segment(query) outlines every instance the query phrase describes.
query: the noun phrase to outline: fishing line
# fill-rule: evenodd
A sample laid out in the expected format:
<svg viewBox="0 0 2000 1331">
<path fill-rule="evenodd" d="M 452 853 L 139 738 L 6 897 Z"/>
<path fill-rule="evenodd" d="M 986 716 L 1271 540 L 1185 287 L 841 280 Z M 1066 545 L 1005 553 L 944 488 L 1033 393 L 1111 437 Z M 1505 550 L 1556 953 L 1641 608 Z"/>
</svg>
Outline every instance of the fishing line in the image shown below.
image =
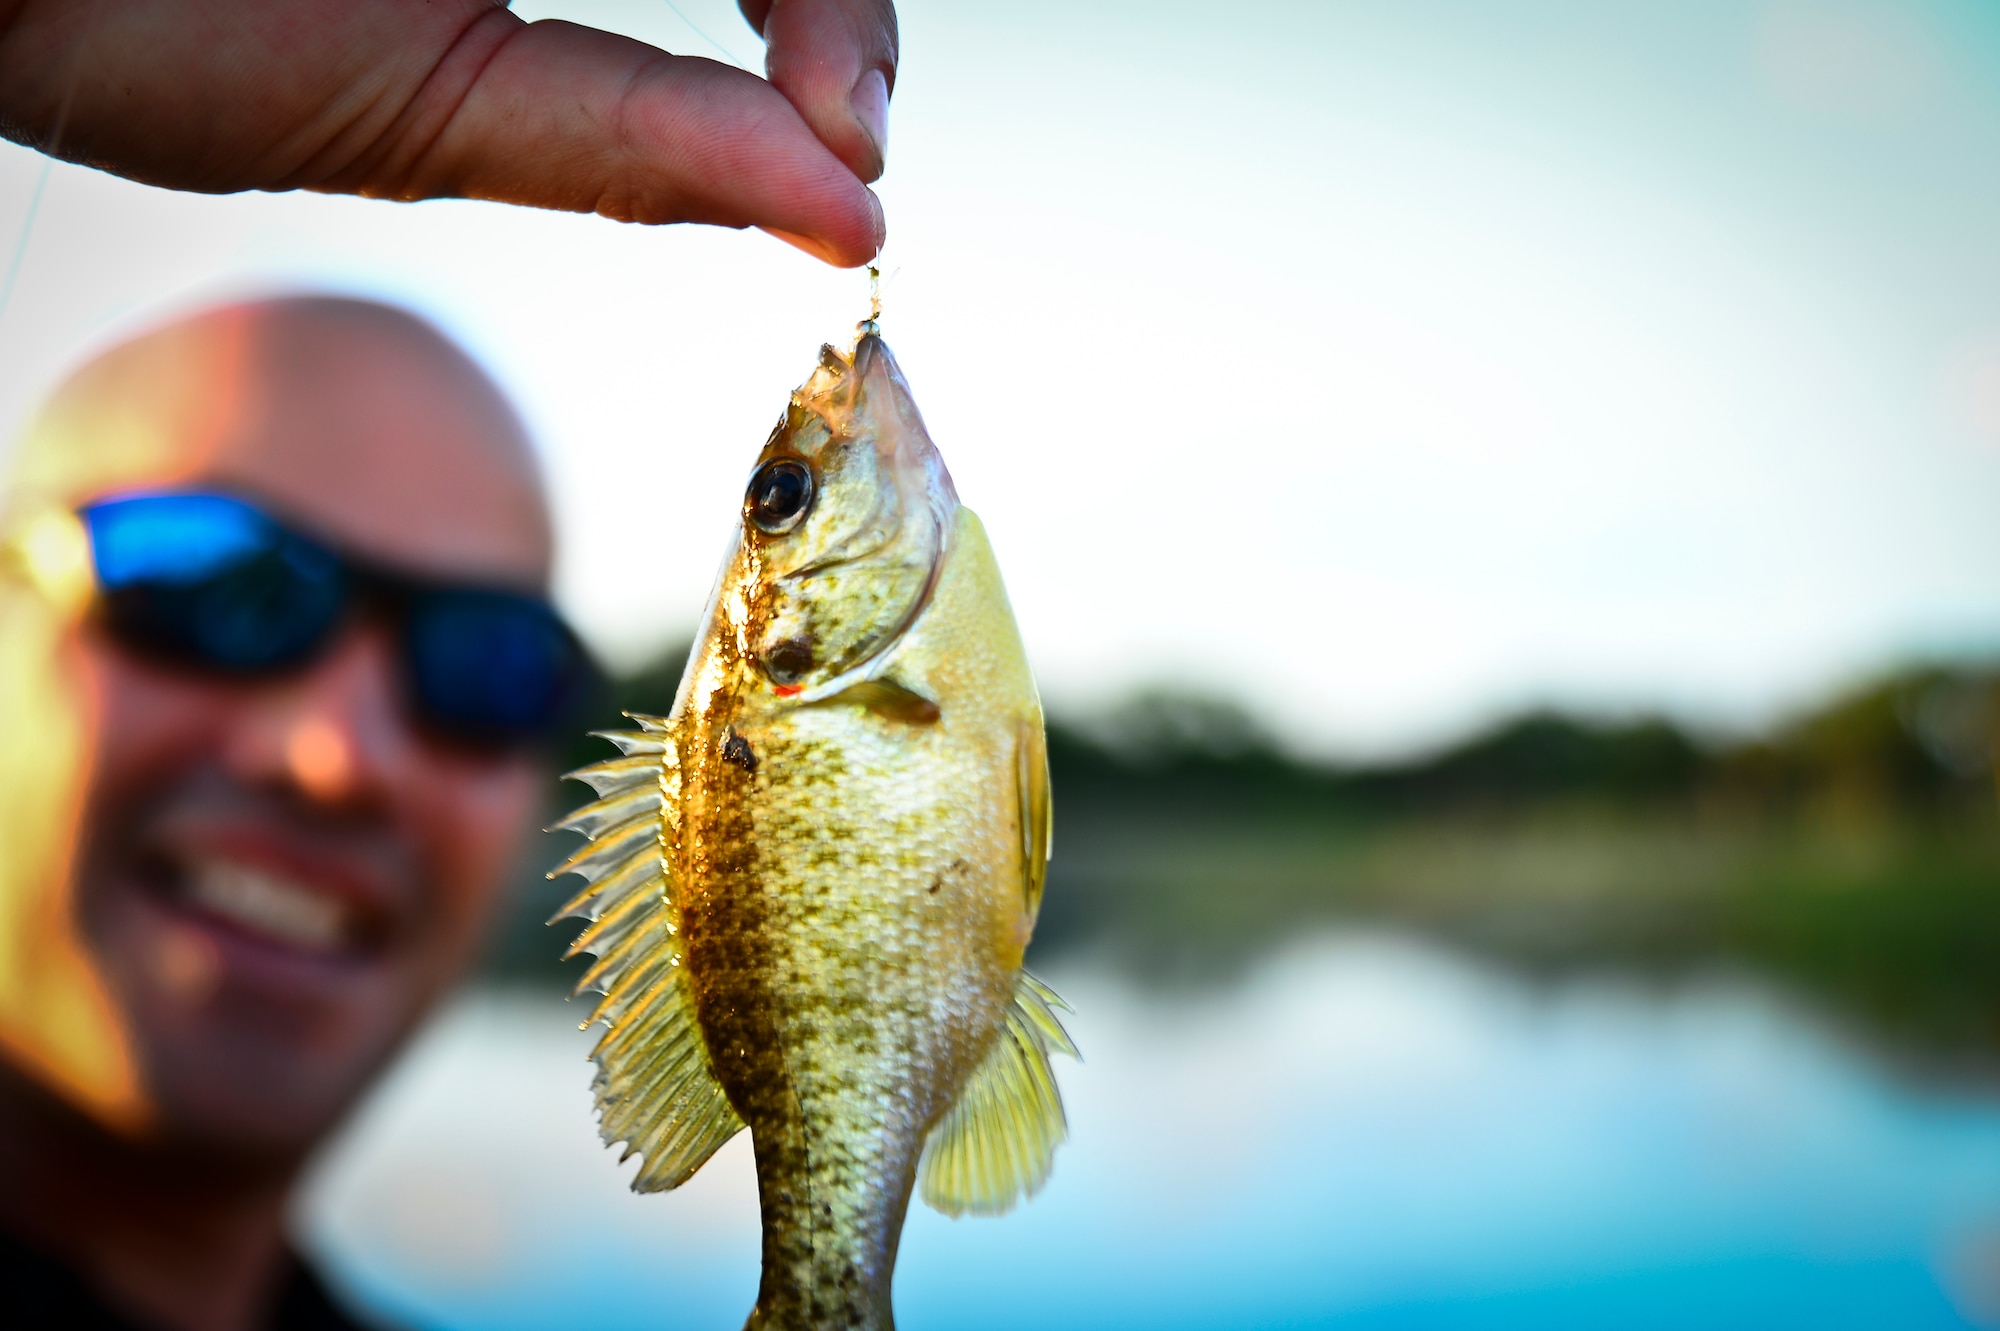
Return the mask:
<svg viewBox="0 0 2000 1331">
<path fill-rule="evenodd" d="M 4 281 L 0 281 L 0 317 L 3 317 L 22 264 L 44 191 L 52 171 L 53 159 L 43 155 L 41 167 L 31 194 L 21 228 Z"/>
<path fill-rule="evenodd" d="M 748 70 L 749 66 L 727 48 L 710 36 L 696 24 L 671 0 L 661 1 L 695 34 L 737 66 Z"/>
</svg>

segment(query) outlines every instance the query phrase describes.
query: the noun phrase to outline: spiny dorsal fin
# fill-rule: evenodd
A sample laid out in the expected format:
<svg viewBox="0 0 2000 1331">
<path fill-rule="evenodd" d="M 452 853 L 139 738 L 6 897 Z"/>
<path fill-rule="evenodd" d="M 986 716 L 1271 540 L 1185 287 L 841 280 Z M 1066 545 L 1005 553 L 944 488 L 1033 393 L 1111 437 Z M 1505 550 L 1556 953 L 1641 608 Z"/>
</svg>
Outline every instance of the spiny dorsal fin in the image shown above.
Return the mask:
<svg viewBox="0 0 2000 1331">
<path fill-rule="evenodd" d="M 1047 1180 L 1055 1151 L 1067 1135 L 1066 1120 L 1049 1060 L 1051 1051 L 1081 1057 L 1054 1011 L 1069 1007 L 1049 988 L 1023 970 L 1017 979 L 1013 1002 L 992 1050 L 972 1075 L 956 1103 L 932 1129 L 920 1165 L 920 1193 L 927 1204 L 948 1215 L 1004 1213 L 1023 1195 L 1032 1195 Z"/>
<path fill-rule="evenodd" d="M 678 800 L 679 772 L 676 750 L 662 718 L 634 715 L 640 731 L 602 732 L 625 756 L 581 768 L 568 777 L 589 784 L 599 797 L 555 825 L 591 839 L 549 877 L 576 872 L 589 882 L 555 917 L 580 916 L 591 921 L 567 954 L 592 953 L 596 958 L 575 991 L 603 994 L 586 1026 L 600 1022 L 607 1028 L 590 1055 L 599 1067 L 592 1084 L 600 1111 L 600 1134 L 607 1145 L 625 1142 L 624 1159 L 639 1153 L 645 1160 L 632 1185 L 635 1191 L 671 1190 L 692 1175 L 719 1147 L 743 1127 L 713 1073 L 687 994 L 680 958 L 678 919 L 665 848 Z"/>
</svg>

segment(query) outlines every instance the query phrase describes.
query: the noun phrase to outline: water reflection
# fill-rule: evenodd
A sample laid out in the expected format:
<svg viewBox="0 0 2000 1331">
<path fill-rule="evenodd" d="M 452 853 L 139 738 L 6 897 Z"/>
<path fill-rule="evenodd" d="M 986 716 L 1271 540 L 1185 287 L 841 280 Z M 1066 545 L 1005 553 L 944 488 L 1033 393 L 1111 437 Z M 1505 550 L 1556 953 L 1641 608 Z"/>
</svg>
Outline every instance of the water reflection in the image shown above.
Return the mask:
<svg viewBox="0 0 2000 1331">
<path fill-rule="evenodd" d="M 1953 1327 L 2000 1324 L 2000 1090 L 1902 1082 L 1752 982 L 1716 974 L 1661 989 L 1608 980 L 1538 986 L 1400 936 L 1341 933 L 1298 942 L 1226 988 L 1164 990 L 1133 984 L 1079 956 L 1051 976 L 1075 1005 L 1086 1065 L 1062 1069 L 1074 1132 L 1045 1194 L 1006 1219 L 953 1221 L 913 1208 L 896 1287 L 902 1327 L 1067 1327 Z M 736 1327 L 756 1285 L 756 1201 L 747 1140 L 738 1139 L 678 1195 L 634 1198 L 593 1134 L 577 1014 L 541 991 L 486 991 L 465 999 L 421 1044 L 325 1165 L 301 1223 L 359 1297 L 423 1326 Z"/>
</svg>

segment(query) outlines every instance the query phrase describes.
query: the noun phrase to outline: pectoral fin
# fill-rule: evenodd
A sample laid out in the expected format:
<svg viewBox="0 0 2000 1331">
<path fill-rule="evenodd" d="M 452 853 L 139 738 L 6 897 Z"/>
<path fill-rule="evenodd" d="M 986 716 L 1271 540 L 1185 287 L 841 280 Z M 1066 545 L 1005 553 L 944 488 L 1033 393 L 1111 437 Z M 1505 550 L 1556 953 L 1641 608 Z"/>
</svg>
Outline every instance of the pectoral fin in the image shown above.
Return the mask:
<svg viewBox="0 0 2000 1331">
<path fill-rule="evenodd" d="M 919 1167 L 920 1190 L 925 1203 L 948 1215 L 1004 1213 L 1023 1195 L 1032 1195 L 1047 1179 L 1056 1149 L 1066 1137 L 1067 1124 L 1049 1060 L 1051 1051 L 1080 1056 L 1053 1009 L 1068 1007 L 1054 992 L 1024 971 L 1017 979 L 1013 1003 L 991 1051 L 971 1077 L 956 1103 L 932 1129 Z"/>
<path fill-rule="evenodd" d="M 631 1185 L 639 1192 L 674 1189 L 743 1126 L 715 1077 L 687 994 L 680 956 L 677 907 L 663 847 L 679 786 L 677 752 L 660 718 L 634 716 L 642 731 L 604 733 L 626 756 L 580 769 L 568 776 L 590 784 L 599 797 L 556 825 L 592 840 L 549 876 L 575 872 L 590 881 L 556 917 L 581 916 L 591 922 L 569 950 L 597 957 L 576 988 L 603 994 L 586 1026 L 602 1022 L 607 1029 L 590 1055 L 599 1067 L 593 1085 L 600 1112 L 600 1132 L 606 1144 L 627 1143 L 623 1159 L 641 1153 L 645 1162 Z"/>
<path fill-rule="evenodd" d="M 938 705 L 929 698 L 890 679 L 877 678 L 857 683 L 826 699 L 822 705 L 837 704 L 859 705 L 878 715 L 907 724 L 928 725 L 936 723 L 941 715 Z"/>
</svg>

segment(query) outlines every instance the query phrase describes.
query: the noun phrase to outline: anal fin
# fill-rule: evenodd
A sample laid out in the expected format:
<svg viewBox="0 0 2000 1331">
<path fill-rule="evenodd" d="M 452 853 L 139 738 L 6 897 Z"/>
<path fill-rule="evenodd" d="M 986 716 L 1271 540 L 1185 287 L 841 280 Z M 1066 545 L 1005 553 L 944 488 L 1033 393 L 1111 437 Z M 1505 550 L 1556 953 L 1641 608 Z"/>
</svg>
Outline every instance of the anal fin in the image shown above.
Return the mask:
<svg viewBox="0 0 2000 1331">
<path fill-rule="evenodd" d="M 1041 1187 L 1051 1170 L 1055 1150 L 1067 1136 L 1067 1123 L 1049 1059 L 1052 1051 L 1078 1057 L 1078 1051 L 1054 1012 L 1068 1005 L 1025 970 L 1017 979 L 1014 998 L 993 1048 L 968 1081 L 958 1100 L 931 1131 L 919 1168 L 919 1186 L 924 1202 L 947 1215 L 1002 1213 Z"/>
</svg>

